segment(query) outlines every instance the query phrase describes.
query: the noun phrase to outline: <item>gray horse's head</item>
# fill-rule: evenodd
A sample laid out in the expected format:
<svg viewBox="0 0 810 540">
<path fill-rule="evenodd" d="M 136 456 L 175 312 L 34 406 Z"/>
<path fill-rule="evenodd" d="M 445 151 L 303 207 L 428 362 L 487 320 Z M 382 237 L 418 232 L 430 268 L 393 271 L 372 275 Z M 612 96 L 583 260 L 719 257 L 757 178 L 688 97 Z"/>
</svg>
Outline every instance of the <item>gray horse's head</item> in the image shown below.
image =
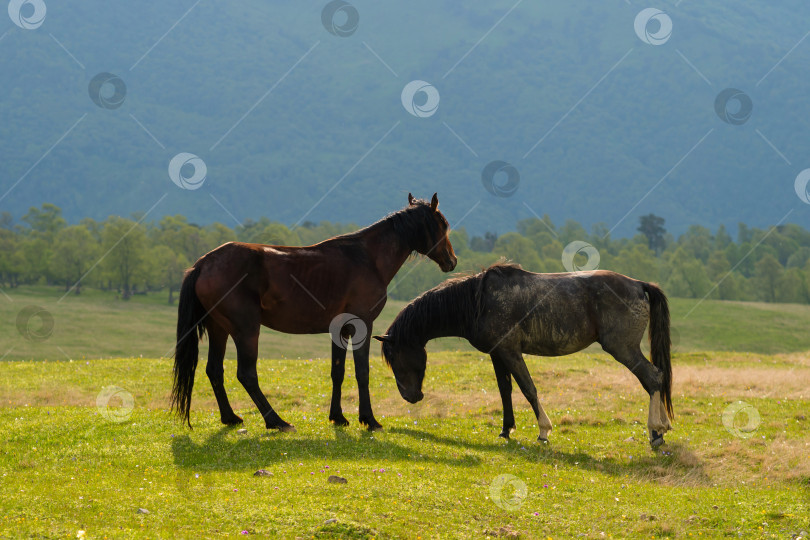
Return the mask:
<svg viewBox="0 0 810 540">
<path fill-rule="evenodd" d="M 393 371 L 400 394 L 408 402 L 415 403 L 421 400 L 424 396 L 422 388 L 426 367 L 427 355 L 424 345 L 417 345 L 406 343 L 399 343 L 387 334 L 382 336 L 373 336 L 377 340 L 382 342 L 382 354 L 385 361 Z"/>
</svg>

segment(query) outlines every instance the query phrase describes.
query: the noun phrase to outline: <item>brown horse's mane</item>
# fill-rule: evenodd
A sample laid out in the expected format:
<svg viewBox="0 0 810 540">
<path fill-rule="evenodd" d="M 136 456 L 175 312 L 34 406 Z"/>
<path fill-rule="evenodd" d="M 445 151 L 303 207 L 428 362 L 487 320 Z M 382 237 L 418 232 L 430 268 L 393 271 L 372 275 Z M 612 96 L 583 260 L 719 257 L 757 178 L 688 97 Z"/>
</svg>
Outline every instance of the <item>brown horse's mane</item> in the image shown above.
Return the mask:
<svg viewBox="0 0 810 540">
<path fill-rule="evenodd" d="M 431 335 L 446 335 L 441 332 L 449 328 L 462 329 L 466 331 L 474 331 L 481 313 L 482 292 L 485 281 L 488 276 L 496 275 L 501 276 L 510 274 L 516 271 L 523 271 L 518 264 L 501 260 L 475 274 L 458 275 L 445 281 L 415 298 L 399 313 L 388 330 L 387 335 L 395 343 L 406 343 L 422 346 Z"/>
<path fill-rule="evenodd" d="M 356 231 L 337 236 L 328 240 L 330 242 L 339 242 L 345 240 L 352 241 L 363 237 L 370 231 L 386 225 L 390 226 L 403 245 L 407 246 L 411 252 L 431 250 L 434 239 L 439 236 L 439 226 L 436 220 L 430 216 L 433 212 L 430 202 L 422 199 L 415 199 L 405 208 L 391 213 L 374 223 Z M 439 220 L 445 227 L 450 226 L 441 212 L 437 212 Z"/>
</svg>

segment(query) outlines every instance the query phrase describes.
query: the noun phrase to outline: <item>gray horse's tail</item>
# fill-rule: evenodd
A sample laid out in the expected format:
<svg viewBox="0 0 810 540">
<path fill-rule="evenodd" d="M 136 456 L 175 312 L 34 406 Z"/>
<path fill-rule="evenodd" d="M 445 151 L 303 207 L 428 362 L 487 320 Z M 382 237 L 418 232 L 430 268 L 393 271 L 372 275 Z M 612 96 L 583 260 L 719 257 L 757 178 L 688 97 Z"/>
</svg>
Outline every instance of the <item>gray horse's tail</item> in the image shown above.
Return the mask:
<svg viewBox="0 0 810 540">
<path fill-rule="evenodd" d="M 650 319 L 649 334 L 652 362 L 663 373 L 662 384 L 662 391 L 665 408 L 670 419 L 674 419 L 671 396 L 672 374 L 671 364 L 670 317 L 667 298 L 661 288 L 655 284 L 644 282 L 643 287 L 649 299 L 650 305 Z"/>
</svg>

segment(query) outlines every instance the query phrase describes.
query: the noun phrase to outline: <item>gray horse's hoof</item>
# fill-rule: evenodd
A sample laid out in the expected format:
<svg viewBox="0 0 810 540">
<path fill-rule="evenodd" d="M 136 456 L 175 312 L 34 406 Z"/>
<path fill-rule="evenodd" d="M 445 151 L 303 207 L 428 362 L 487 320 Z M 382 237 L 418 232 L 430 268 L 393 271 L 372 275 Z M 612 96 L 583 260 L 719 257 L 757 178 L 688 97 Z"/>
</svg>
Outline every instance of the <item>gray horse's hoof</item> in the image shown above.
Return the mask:
<svg viewBox="0 0 810 540">
<path fill-rule="evenodd" d="M 537 441 L 542 443 L 544 444 L 548 444 L 549 442 L 550 441 L 546 438 L 545 438 L 539 436 L 537 440 Z"/>
<path fill-rule="evenodd" d="M 656 449 L 665 443 L 663 435 L 655 431 L 651 431 L 651 437 L 650 444 L 652 449 Z"/>
</svg>

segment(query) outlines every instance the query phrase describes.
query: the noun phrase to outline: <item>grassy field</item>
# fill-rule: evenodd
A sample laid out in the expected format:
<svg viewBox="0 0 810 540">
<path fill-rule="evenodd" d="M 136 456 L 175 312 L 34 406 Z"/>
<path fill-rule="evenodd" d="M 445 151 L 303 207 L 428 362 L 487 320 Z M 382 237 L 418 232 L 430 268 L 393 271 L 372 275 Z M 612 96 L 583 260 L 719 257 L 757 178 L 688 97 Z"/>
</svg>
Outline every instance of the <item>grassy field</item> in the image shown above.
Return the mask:
<svg viewBox="0 0 810 540">
<path fill-rule="evenodd" d="M 647 398 L 632 374 L 596 349 L 561 358 L 526 357 L 542 402 L 555 426 L 549 444 L 536 443 L 537 427 L 525 399 L 515 391 L 517 429 L 511 441 L 500 440 L 501 407 L 490 359 L 451 340 L 438 343 L 429 359 L 424 401 L 413 406 L 400 399 L 393 376 L 377 357 L 372 360 L 372 404 L 385 430 L 371 434 L 358 427 L 356 389 L 350 361 L 344 389 L 344 410 L 352 425 L 336 429 L 327 422 L 330 389 L 329 364 L 316 351 L 328 349 L 328 337 L 263 335 L 262 355 L 276 358 L 258 363 L 261 386 L 280 416 L 297 426 L 297 433 L 270 432 L 235 378 L 235 361 L 226 361 L 226 388 L 247 432 L 221 427 L 211 387 L 200 369 L 192 406 L 192 431 L 167 412 L 171 362 L 162 355 L 170 348 L 174 310 L 147 296 L 125 304 L 93 292 L 57 303 L 59 295 L 44 288 L 10 292 L 11 300 L 0 298 L 4 346 L 13 347 L 0 371 L 0 420 L 5 428 L 0 449 L 0 538 L 210 538 L 245 537 L 320 538 L 575 538 L 671 537 L 794 538 L 810 532 L 810 365 L 807 329 L 810 313 L 805 307 L 705 302 L 684 319 L 696 301 L 673 300 L 673 322 L 680 338 L 674 360 L 676 420 L 665 445 L 653 453 L 646 441 Z M 25 341 L 15 330 L 16 315 L 25 305 L 41 305 L 54 315 L 54 333 L 43 341 Z M 390 304 L 383 317 L 390 319 L 400 306 Z M 347 479 L 345 484 L 328 483 L 330 474 Z M 753 352 L 723 352 L 735 347 Z M 271 475 L 253 476 L 261 468 Z"/>
</svg>

